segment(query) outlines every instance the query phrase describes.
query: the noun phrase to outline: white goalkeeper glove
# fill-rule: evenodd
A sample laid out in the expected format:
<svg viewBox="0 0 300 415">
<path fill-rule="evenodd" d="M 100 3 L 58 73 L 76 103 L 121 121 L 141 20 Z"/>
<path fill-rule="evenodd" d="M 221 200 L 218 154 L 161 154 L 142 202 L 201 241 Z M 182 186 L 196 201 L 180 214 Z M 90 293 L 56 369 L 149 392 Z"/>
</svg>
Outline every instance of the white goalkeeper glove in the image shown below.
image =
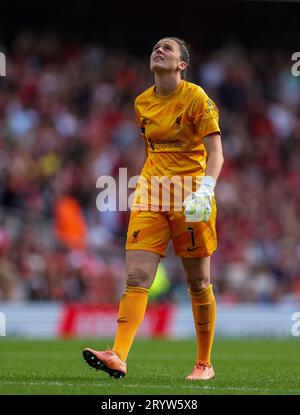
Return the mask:
<svg viewBox="0 0 300 415">
<path fill-rule="evenodd" d="M 212 203 L 214 195 L 214 189 L 216 184 L 216 180 L 211 176 L 204 176 L 203 180 L 201 185 L 197 191 L 192 193 L 185 199 L 183 203 L 184 209 L 184 213 L 187 222 L 201 222 L 199 221 L 207 222 L 209 219 L 212 212 Z"/>
</svg>

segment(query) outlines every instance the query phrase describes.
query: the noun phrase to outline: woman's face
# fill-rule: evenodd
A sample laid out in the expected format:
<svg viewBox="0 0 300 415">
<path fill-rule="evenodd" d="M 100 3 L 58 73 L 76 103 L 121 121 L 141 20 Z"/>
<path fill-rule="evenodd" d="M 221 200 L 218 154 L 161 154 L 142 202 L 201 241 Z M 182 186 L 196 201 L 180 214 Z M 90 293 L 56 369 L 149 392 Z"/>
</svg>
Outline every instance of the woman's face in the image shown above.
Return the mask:
<svg viewBox="0 0 300 415">
<path fill-rule="evenodd" d="M 185 68 L 186 64 L 181 58 L 180 48 L 177 42 L 171 39 L 165 38 L 159 41 L 154 47 L 150 59 L 150 70 L 157 73 L 162 72 L 168 71 L 170 72 L 178 70 L 182 70 Z"/>
</svg>

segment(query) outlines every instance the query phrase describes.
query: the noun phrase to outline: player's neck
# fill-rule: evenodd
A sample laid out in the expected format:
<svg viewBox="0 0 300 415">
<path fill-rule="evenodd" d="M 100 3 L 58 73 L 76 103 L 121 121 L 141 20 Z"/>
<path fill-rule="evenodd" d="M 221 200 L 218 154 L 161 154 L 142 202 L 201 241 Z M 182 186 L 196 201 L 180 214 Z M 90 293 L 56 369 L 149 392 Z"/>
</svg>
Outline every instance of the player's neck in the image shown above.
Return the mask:
<svg viewBox="0 0 300 415">
<path fill-rule="evenodd" d="M 181 78 L 176 76 L 176 77 L 171 76 L 168 74 L 155 74 L 155 91 L 158 95 L 165 96 L 171 95 L 175 90 L 179 84 L 181 80 Z"/>
</svg>

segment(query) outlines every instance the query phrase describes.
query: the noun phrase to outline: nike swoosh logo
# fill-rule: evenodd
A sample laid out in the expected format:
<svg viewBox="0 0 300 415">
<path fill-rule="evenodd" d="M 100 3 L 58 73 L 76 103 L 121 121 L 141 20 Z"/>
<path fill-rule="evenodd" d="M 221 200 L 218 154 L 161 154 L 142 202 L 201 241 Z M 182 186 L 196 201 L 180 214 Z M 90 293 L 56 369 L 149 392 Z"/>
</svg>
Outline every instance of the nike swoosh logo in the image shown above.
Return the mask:
<svg viewBox="0 0 300 415">
<path fill-rule="evenodd" d="M 198 248 L 199 247 L 195 247 L 193 248 L 189 247 L 186 249 L 190 252 Z"/>
<path fill-rule="evenodd" d="M 118 319 L 117 318 L 117 323 L 124 323 L 128 321 L 126 317 L 122 317 Z"/>
</svg>

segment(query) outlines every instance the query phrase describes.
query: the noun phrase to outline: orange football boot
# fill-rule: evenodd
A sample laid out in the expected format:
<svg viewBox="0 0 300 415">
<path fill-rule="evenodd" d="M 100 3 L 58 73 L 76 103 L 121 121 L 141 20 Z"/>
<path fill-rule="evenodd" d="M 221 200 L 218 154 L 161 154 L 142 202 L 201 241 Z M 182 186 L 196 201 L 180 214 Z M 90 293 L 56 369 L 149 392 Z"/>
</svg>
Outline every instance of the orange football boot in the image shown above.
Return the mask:
<svg viewBox="0 0 300 415">
<path fill-rule="evenodd" d="M 213 379 L 215 376 L 214 370 L 212 366 L 210 366 L 205 362 L 197 362 L 192 371 L 191 374 L 186 377 L 186 380 L 206 380 Z"/>
<path fill-rule="evenodd" d="M 89 348 L 85 348 L 83 352 L 83 357 L 88 364 L 88 365 L 97 370 L 101 370 L 107 373 L 112 377 L 117 378 L 121 378 L 125 376 L 127 372 L 127 366 L 125 362 L 123 362 L 113 350 L 109 349 L 105 351 L 97 351 Z"/>
</svg>

